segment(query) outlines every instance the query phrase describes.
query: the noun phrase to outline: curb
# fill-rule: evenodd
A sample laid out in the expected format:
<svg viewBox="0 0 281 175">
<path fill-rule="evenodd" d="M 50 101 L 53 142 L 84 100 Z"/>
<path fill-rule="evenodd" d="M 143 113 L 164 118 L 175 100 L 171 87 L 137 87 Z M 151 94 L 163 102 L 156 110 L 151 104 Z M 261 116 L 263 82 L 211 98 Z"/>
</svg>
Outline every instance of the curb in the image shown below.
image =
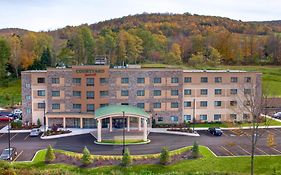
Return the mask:
<svg viewBox="0 0 281 175">
<path fill-rule="evenodd" d="M 56 135 L 48 136 L 44 136 L 44 134 L 41 135 L 40 138 L 41 139 L 43 140 L 54 139 L 65 137 L 75 136 L 78 135 L 89 134 L 89 132 L 85 133 L 87 132 L 83 133 L 72 133 L 64 134 Z"/>
<path fill-rule="evenodd" d="M 168 131 L 150 131 L 153 133 L 169 134 L 177 135 L 190 136 L 194 137 L 198 137 L 201 136 L 197 133 L 198 134 L 192 133 L 186 133 L 182 132 Z"/>
<path fill-rule="evenodd" d="M 124 144 L 122 143 L 105 143 L 94 141 L 95 144 L 100 145 L 112 145 L 110 146 L 115 145 L 119 145 L 120 146 Z M 146 142 L 132 143 L 125 143 L 126 147 L 128 145 L 140 145 L 147 144 L 151 142 L 152 141 L 148 139 Z"/>
</svg>

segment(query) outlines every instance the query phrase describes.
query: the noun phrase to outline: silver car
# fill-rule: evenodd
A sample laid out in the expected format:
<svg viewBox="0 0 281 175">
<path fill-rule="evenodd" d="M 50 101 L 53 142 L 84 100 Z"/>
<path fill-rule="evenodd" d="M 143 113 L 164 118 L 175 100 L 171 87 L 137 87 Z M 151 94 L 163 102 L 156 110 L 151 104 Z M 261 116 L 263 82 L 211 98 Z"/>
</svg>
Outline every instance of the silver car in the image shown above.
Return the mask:
<svg viewBox="0 0 281 175">
<path fill-rule="evenodd" d="M 278 112 L 273 115 L 275 119 L 276 118 L 281 119 L 281 112 Z"/>
<path fill-rule="evenodd" d="M 36 137 L 40 135 L 41 131 L 39 128 L 36 128 L 32 129 L 29 136 L 32 137 Z"/>
</svg>

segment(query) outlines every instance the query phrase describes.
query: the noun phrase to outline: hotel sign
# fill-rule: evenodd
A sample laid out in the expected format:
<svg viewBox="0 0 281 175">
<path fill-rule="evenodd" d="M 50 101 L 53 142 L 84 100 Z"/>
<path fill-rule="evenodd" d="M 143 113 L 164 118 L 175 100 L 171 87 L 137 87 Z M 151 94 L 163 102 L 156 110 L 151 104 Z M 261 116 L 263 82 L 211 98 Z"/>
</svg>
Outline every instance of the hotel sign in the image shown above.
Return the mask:
<svg viewBox="0 0 281 175">
<path fill-rule="evenodd" d="M 98 73 L 103 73 L 106 71 L 102 69 L 79 69 L 75 71 L 77 72 L 75 73 L 84 73 L 86 77 L 87 76 L 94 76 Z"/>
</svg>

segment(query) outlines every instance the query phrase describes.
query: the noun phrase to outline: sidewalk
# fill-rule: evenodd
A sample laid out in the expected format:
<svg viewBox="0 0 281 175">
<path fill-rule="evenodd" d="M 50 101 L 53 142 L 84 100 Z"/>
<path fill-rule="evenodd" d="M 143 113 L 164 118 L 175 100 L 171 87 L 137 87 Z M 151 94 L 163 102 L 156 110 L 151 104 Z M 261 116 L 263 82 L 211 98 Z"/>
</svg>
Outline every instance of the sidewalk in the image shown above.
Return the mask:
<svg viewBox="0 0 281 175">
<path fill-rule="evenodd" d="M 71 133 L 57 135 L 47 136 L 43 136 L 43 134 L 40 138 L 44 140 L 50 139 L 54 139 L 59 138 L 72 136 L 86 134 L 88 134 L 96 130 L 97 129 L 84 129 L 72 128 L 68 128 L 66 129 L 72 131 Z M 62 128 L 57 129 L 60 130 L 67 130 L 63 128 Z"/>
<path fill-rule="evenodd" d="M 156 133 L 169 134 L 181 135 L 190 136 L 196 136 L 194 137 L 201 136 L 197 133 L 190 133 L 184 132 L 172 131 L 168 131 L 166 130 L 170 128 L 153 128 L 149 131 L 152 133 Z"/>
</svg>

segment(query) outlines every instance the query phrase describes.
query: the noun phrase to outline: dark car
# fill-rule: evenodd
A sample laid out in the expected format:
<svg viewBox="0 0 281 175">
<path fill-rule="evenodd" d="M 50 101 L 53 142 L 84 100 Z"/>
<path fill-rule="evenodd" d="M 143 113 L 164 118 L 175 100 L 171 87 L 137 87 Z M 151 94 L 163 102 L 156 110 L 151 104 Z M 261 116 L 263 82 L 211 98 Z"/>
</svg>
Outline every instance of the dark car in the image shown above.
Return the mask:
<svg viewBox="0 0 281 175">
<path fill-rule="evenodd" d="M 11 160 L 11 161 L 15 159 L 17 155 L 17 153 L 16 148 L 12 147 L 11 147 L 9 152 L 9 148 L 5 148 L 0 156 L 0 160 Z"/>
<path fill-rule="evenodd" d="M 222 130 L 220 128 L 216 127 L 212 128 L 209 128 L 208 131 L 212 134 L 216 136 L 221 136 L 222 134 Z"/>
</svg>

